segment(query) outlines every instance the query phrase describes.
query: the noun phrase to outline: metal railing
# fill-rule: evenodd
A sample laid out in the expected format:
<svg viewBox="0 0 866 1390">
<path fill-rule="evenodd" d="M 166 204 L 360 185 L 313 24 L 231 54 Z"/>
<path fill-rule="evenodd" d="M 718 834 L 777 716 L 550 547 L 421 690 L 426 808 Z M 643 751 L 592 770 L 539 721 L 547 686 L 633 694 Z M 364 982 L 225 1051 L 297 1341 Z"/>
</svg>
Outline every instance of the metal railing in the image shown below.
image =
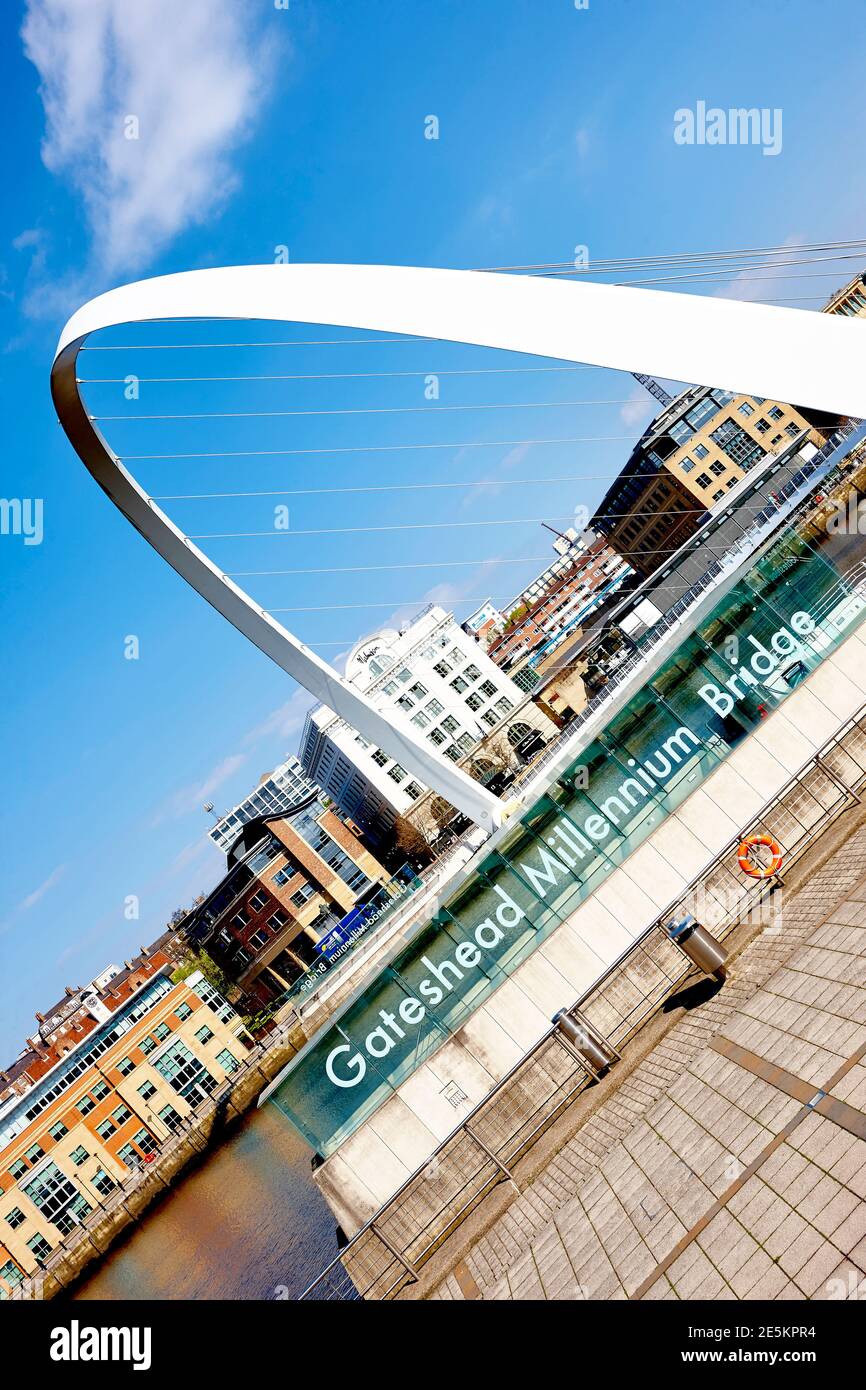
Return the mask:
<svg viewBox="0 0 866 1390">
<path fill-rule="evenodd" d="M 468 1214 L 500 1181 L 513 1181 L 512 1166 L 588 1085 L 592 1077 L 553 1027 L 505 1075 L 362 1228 L 302 1294 L 301 1299 L 344 1299 L 349 1278 L 352 1298 L 389 1299 L 418 1277 L 418 1270 Z M 859 800 L 858 790 L 866 779 L 866 708 L 865 704 L 777 793 L 656 918 L 646 932 L 572 1005 L 619 1051 L 694 969 L 666 934 L 663 924 L 676 914 L 698 907 L 703 921 L 721 938 L 760 908 L 773 889 L 772 880 L 744 880 L 736 865 L 740 840 L 749 834 L 769 834 L 785 854 L 785 868 L 798 858 L 842 811 Z"/>
</svg>

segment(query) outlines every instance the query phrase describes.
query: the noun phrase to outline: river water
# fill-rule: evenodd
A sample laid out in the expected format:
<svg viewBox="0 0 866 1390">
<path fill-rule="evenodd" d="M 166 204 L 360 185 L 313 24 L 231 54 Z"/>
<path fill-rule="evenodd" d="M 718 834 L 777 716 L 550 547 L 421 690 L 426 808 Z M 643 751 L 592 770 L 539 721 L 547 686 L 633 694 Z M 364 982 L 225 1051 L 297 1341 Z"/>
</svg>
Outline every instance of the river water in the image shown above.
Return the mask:
<svg viewBox="0 0 866 1390">
<path fill-rule="evenodd" d="M 275 1108 L 270 1105 L 250 1113 L 222 1144 L 176 1183 L 113 1248 L 109 1254 L 76 1288 L 74 1298 L 91 1300 L 256 1299 L 296 1298 L 337 1253 L 334 1218 L 313 1184 L 310 1165 L 311 1151 Z"/>
</svg>

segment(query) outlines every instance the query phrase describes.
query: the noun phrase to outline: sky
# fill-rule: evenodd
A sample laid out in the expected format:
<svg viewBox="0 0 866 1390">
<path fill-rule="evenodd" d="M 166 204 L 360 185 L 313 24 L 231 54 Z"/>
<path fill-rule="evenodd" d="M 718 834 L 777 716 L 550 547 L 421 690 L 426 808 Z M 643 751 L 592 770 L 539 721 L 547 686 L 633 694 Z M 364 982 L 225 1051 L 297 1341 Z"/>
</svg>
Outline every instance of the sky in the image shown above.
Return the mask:
<svg viewBox="0 0 866 1390">
<path fill-rule="evenodd" d="M 3 7 L 0 100 L 8 141 L 0 226 L 4 497 L 43 499 L 42 543 L 1 535 L 4 849 L 0 901 L 0 1064 L 18 1053 L 39 1009 L 155 937 L 172 911 L 217 880 L 222 860 L 206 838 L 205 800 L 228 808 L 296 747 L 309 697 L 198 598 L 132 530 L 86 474 L 56 422 L 47 385 L 62 323 L 86 298 L 131 279 L 200 267 L 291 260 L 485 267 L 568 261 L 585 245 L 591 260 L 855 238 L 864 234 L 862 4 L 734 1 L 724 7 L 624 0 L 473 1 L 353 0 L 184 0 L 35 0 Z M 194 534 L 273 531 L 273 506 L 289 505 L 290 534 L 203 542 L 227 571 L 354 568 L 348 573 L 249 576 L 250 591 L 280 617 L 336 664 L 357 638 L 435 598 L 462 616 L 489 593 L 503 602 L 553 554 L 539 518 L 558 525 L 599 499 L 653 407 L 632 380 L 617 373 L 506 374 L 516 358 L 443 344 L 321 344 L 303 326 L 245 325 L 247 339 L 290 347 L 193 349 L 181 343 L 237 341 L 225 324 L 116 328 L 98 340 L 116 351 L 82 354 L 85 398 L 122 456 L 164 453 L 133 468 L 170 511 Z M 680 145 L 674 138 L 675 111 L 698 103 L 782 111 L 782 147 Z M 814 266 L 815 278 L 772 288 L 811 307 L 856 270 Z M 256 418 L 157 422 L 142 415 L 241 411 Z M 266 457 L 261 450 L 358 447 L 371 453 Z M 694 290 L 757 297 L 769 287 L 738 281 Z M 241 374 L 297 380 L 179 382 L 177 376 Z M 280 492 L 280 496 L 189 500 L 188 493 Z M 598 440 L 544 448 L 508 441 L 533 437 Z M 264 416 L 261 412 L 340 409 L 365 415 Z M 173 379 L 142 382 L 138 401 L 123 395 L 127 375 Z M 440 397 L 428 403 L 419 383 L 440 372 Z M 433 490 L 396 490 L 419 481 L 458 484 Z M 194 463 L 178 453 L 226 454 Z M 241 444 L 260 458 L 232 461 Z M 360 570 L 387 561 L 405 571 Z M 376 525 L 418 529 L 348 531 Z"/>
</svg>

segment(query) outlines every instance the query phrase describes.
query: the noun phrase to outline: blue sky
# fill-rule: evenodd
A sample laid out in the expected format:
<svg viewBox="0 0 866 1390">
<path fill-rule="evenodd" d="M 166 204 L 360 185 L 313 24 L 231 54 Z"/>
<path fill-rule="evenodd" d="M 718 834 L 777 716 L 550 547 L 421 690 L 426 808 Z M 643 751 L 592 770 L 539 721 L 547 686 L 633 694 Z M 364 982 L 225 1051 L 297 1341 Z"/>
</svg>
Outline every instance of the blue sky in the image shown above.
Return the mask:
<svg viewBox="0 0 866 1390">
<path fill-rule="evenodd" d="M 292 260 L 491 266 L 567 260 L 583 244 L 594 259 L 858 237 L 864 224 L 861 4 L 707 5 L 600 0 L 577 12 L 569 0 L 339 3 L 203 0 L 92 0 L 5 6 L 0 99 L 8 141 L 0 232 L 4 496 L 44 498 L 43 544 L 3 535 L 4 869 L 0 893 L 0 1050 L 14 1056 L 38 1009 L 156 934 L 173 908 L 213 882 L 221 862 L 204 837 L 203 799 L 228 806 L 296 745 L 307 697 L 213 613 L 140 540 L 89 479 L 55 422 L 48 393 L 49 366 L 61 324 L 85 298 L 127 278 L 211 265 L 268 261 L 286 244 Z M 598 447 L 448 449 L 362 460 L 367 482 L 502 480 L 495 490 L 290 497 L 293 531 L 369 524 L 568 516 L 578 502 L 592 506 L 625 456 L 628 442 L 651 412 L 634 383 L 612 373 L 444 379 L 440 405 L 609 399 L 627 404 L 535 411 L 250 422 L 242 437 L 258 446 L 491 440 L 545 434 L 606 436 Z M 377 608 L 286 615 L 289 624 L 332 659 L 415 597 L 463 601 L 510 593 L 539 566 L 509 561 L 548 553 L 548 536 L 532 526 L 212 543 L 227 570 L 265 567 L 450 561 L 449 569 L 250 580 L 251 591 L 270 606 L 368 602 Z M 431 371 L 493 364 L 491 356 L 449 346 L 376 346 L 247 351 L 245 373 L 311 372 Z M 142 464 L 142 476 L 155 493 L 352 485 L 359 465 L 336 456 L 325 464 L 183 467 Z M 773 158 L 754 148 L 679 147 L 672 138 L 674 111 L 702 99 L 711 105 L 782 108 L 784 148 Z M 262 383 L 234 389 L 231 400 L 252 410 L 411 406 L 419 400 L 418 378 L 375 382 Z M 231 448 L 236 425 L 214 422 L 197 427 L 124 419 L 109 436 L 124 453 Z M 274 498 L 172 504 L 173 514 L 202 531 L 266 529 Z M 91 376 L 174 375 L 195 353 L 90 353 Z M 146 386 L 137 410 L 228 409 L 226 387 L 215 384 Z M 116 382 L 85 388 L 96 412 L 132 414 Z M 848 275 L 778 284 L 777 295 L 825 295 Z M 150 328 L 106 336 L 104 343 L 161 341 Z M 577 475 L 586 481 L 523 487 L 510 479 Z M 238 370 L 238 356 L 214 350 L 205 368 Z M 141 120 L 137 143 L 117 137 L 128 113 Z M 139 637 L 140 659 L 124 660 L 126 635 Z M 439 140 L 423 139 L 427 115 L 439 117 Z M 139 898 L 139 919 L 123 916 L 130 895 Z M 767 293 L 744 282 L 721 292 Z"/>
</svg>

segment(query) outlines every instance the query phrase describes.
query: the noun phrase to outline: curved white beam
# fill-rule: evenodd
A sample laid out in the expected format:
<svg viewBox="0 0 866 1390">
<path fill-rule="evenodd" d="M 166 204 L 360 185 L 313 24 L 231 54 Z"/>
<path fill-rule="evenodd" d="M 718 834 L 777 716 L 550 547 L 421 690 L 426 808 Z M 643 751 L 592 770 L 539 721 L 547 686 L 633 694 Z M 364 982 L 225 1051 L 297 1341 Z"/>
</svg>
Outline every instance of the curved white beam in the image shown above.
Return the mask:
<svg viewBox="0 0 866 1390">
<path fill-rule="evenodd" d="M 424 745 L 405 716 L 386 717 L 214 566 L 151 500 L 119 460 L 85 411 L 76 380 L 76 360 L 84 339 L 92 332 L 126 323 L 158 319 L 196 317 L 314 323 L 451 340 L 716 386 L 847 415 L 866 417 L 866 324 L 855 319 L 690 295 L 510 275 L 407 267 L 334 265 L 259 265 L 193 271 L 132 283 L 99 296 L 78 310 L 63 329 L 52 369 L 52 392 L 59 419 L 77 453 L 102 488 L 151 545 L 220 613 L 316 697 L 472 819 L 492 830 L 502 819 L 502 803 L 447 760 Z"/>
</svg>

